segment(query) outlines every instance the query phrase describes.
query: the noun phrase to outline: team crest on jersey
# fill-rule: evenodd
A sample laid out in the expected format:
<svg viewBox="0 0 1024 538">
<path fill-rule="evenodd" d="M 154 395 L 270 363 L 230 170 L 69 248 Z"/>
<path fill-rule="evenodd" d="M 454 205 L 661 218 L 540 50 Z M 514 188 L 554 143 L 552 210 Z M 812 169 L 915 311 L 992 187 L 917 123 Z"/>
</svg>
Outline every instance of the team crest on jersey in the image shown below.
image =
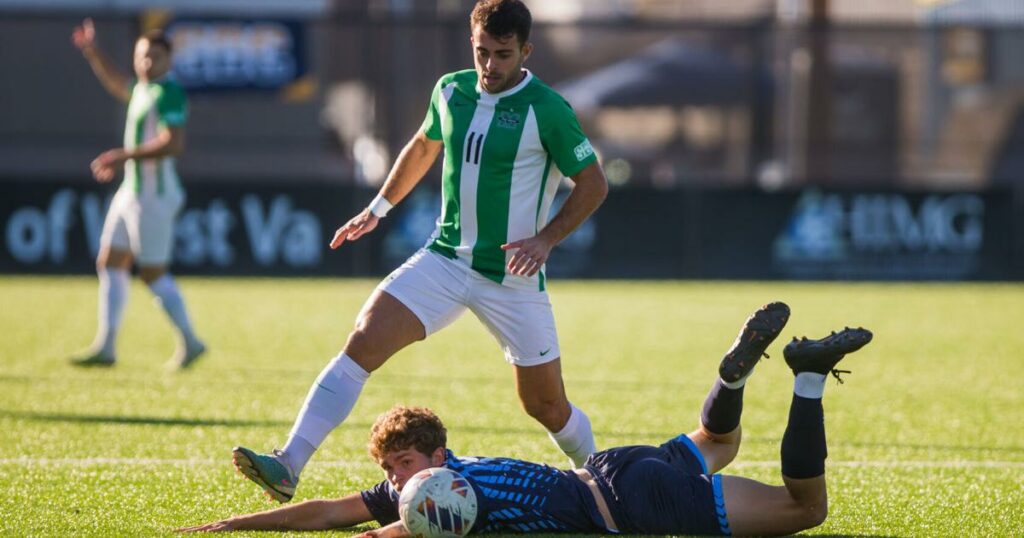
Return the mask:
<svg viewBox="0 0 1024 538">
<path fill-rule="evenodd" d="M 521 115 L 512 111 L 503 111 L 498 114 L 498 126 L 503 128 L 512 129 L 517 129 L 521 122 Z"/>
<path fill-rule="evenodd" d="M 594 149 L 589 141 L 585 139 L 583 142 L 574 148 L 574 152 L 576 157 L 578 161 L 582 161 L 594 153 Z"/>
</svg>

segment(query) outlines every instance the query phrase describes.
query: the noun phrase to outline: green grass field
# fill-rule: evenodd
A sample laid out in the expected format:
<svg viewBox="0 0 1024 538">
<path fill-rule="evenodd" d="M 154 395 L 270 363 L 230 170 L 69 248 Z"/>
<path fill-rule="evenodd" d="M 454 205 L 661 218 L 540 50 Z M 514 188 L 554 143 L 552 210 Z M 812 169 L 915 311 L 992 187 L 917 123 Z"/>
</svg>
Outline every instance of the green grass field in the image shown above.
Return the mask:
<svg viewBox="0 0 1024 538">
<path fill-rule="evenodd" d="M 792 377 L 782 360 L 781 345 L 793 335 L 820 336 L 847 323 L 872 328 L 876 340 L 841 364 L 852 371 L 844 385 L 827 384 L 825 403 L 830 455 L 827 466 L 832 511 L 827 522 L 807 534 L 871 536 L 1022 536 L 1024 520 L 1024 285 L 939 285 L 820 283 L 709 283 L 555 282 L 551 290 L 562 344 L 564 374 L 570 399 L 590 414 L 599 446 L 659 442 L 694 427 L 720 358 L 748 314 L 767 300 L 782 299 L 792 306 L 793 319 L 747 386 L 743 424 L 745 441 L 736 462 L 725 471 L 780 485 L 778 453 L 792 391 Z M 142 284 L 134 283 L 119 346 L 119 365 L 107 371 L 78 371 L 64 364 L 67 356 L 89 344 L 95 327 L 95 278 L 0 278 L 0 430 L 3 442 L 0 470 L 6 492 L 0 502 L 0 536 L 145 536 L 170 534 L 171 529 L 270 507 L 254 485 L 234 474 L 229 451 L 236 444 L 269 449 L 282 444 L 312 380 L 342 345 L 356 312 L 376 282 L 365 280 L 179 279 L 194 319 L 212 352 L 185 374 L 162 368 L 174 345 L 170 327 Z M 561 455 L 536 423 L 519 409 L 509 368 L 486 330 L 469 314 L 450 328 L 400 353 L 373 375 L 350 419 L 331 435 L 304 473 L 297 500 L 340 495 L 373 485 L 383 477 L 365 453 L 368 428 L 375 416 L 397 402 L 434 407 L 449 427 L 450 448 L 461 455 L 506 455 L 563 465 Z"/>
</svg>

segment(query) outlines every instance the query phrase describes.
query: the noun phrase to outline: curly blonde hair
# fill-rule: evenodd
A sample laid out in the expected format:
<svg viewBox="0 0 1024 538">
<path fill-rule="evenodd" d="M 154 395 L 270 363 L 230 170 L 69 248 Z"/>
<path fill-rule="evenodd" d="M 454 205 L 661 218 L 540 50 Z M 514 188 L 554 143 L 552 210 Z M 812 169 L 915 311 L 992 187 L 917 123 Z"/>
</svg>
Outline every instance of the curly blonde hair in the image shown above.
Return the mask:
<svg viewBox="0 0 1024 538">
<path fill-rule="evenodd" d="M 408 407 L 401 405 L 397 405 L 378 417 L 371 429 L 369 447 L 370 455 L 378 462 L 382 461 L 386 454 L 413 448 L 426 455 L 432 454 L 437 448 L 446 446 L 446 429 L 438 416 L 428 408 L 420 407 Z"/>
</svg>

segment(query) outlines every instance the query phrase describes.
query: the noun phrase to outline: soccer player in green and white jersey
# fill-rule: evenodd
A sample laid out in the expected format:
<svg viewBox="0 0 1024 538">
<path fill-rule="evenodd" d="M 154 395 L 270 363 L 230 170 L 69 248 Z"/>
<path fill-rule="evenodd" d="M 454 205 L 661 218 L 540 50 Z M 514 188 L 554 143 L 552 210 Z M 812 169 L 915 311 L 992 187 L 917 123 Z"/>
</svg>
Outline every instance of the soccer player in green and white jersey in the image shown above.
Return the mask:
<svg viewBox="0 0 1024 538">
<path fill-rule="evenodd" d="M 264 455 L 239 446 L 233 456 L 239 470 L 281 503 L 291 499 L 302 468 L 329 433 L 349 415 L 369 375 L 399 350 L 449 325 L 469 308 L 495 336 L 515 371 L 518 394 L 527 413 L 539 421 L 576 466 L 596 450 L 589 418 L 567 400 L 561 374 L 559 345 L 544 275 L 544 265 L 551 250 L 594 211 L 607 195 L 607 181 L 571 108 L 561 97 L 522 66 L 534 47 L 529 41 L 530 11 L 518 0 L 482 0 L 472 12 L 470 28 L 476 69 L 443 75 L 434 88 L 423 127 L 403 149 L 377 198 L 366 209 L 337 230 L 330 247 L 336 248 L 371 231 L 392 206 L 398 203 L 415 187 L 443 149 L 442 212 L 435 232 L 424 247 L 381 283 L 364 306 L 342 352 L 327 365 L 310 390 L 283 450 Z M 575 187 L 553 220 L 547 222 L 551 204 L 563 175 L 573 179 Z"/>
<path fill-rule="evenodd" d="M 123 147 L 111 149 L 98 156 L 90 165 L 96 181 L 103 183 L 111 182 L 120 170 L 124 168 L 124 179 L 112 201 L 104 223 L 97 263 L 100 284 L 98 329 L 94 343 L 84 356 L 72 359 L 72 364 L 79 366 L 111 366 L 116 363 L 115 342 L 129 288 L 132 261 L 138 262 L 140 276 L 157 298 L 178 331 L 180 342 L 169 364 L 178 368 L 188 368 L 205 350 L 205 345 L 194 334 L 183 299 L 168 269 L 173 247 L 174 221 L 184 202 L 184 192 L 175 169 L 174 158 L 184 150 L 184 125 L 187 114 L 186 96 L 182 88 L 167 77 L 171 67 L 171 45 L 161 31 L 146 32 L 136 41 L 133 62 L 136 77 L 134 81 L 121 73 L 95 44 L 95 26 L 89 18 L 71 34 L 73 43 L 82 52 L 105 89 L 115 97 L 129 105 Z"/>
</svg>

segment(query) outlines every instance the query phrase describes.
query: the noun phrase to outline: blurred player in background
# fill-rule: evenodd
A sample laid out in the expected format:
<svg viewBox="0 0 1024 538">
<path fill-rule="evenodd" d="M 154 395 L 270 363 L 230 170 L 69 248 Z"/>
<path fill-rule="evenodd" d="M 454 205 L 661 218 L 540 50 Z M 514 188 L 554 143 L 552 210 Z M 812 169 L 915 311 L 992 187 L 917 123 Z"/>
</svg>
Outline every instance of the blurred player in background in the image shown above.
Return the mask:
<svg viewBox="0 0 1024 538">
<path fill-rule="evenodd" d="M 73 44 L 81 51 L 104 88 L 128 107 L 123 146 L 104 151 L 91 164 L 92 175 L 101 183 L 111 182 L 124 169 L 124 178 L 111 203 L 104 223 L 97 262 L 99 281 L 99 323 L 94 343 L 84 356 L 72 359 L 72 364 L 79 366 L 112 366 L 116 361 L 116 339 L 129 289 L 132 261 L 139 265 L 139 275 L 157 298 L 178 332 L 179 344 L 171 360 L 171 366 L 182 368 L 190 366 L 207 349 L 194 333 L 182 295 L 168 270 L 174 242 L 174 221 L 184 202 L 185 195 L 173 161 L 184 149 L 184 126 L 187 114 L 186 96 L 182 88 L 167 77 L 171 67 L 171 44 L 161 31 L 150 31 L 139 37 L 135 44 L 133 63 L 135 78 L 129 78 L 119 71 L 96 44 L 94 23 L 88 18 L 72 34 Z"/>
<path fill-rule="evenodd" d="M 380 284 L 364 306 L 342 352 L 325 368 L 311 388 L 283 450 L 263 455 L 243 447 L 235 448 L 234 459 L 240 471 L 280 502 L 292 499 L 302 469 L 328 434 L 348 417 L 369 375 L 399 350 L 451 324 L 469 308 L 494 335 L 515 372 L 518 394 L 525 410 L 548 430 L 551 439 L 578 466 L 596 449 L 590 419 L 567 399 L 561 373 L 559 344 L 552 309 L 545 286 L 544 266 L 552 249 L 584 221 L 603 201 L 609 188 L 593 150 L 567 101 L 522 66 L 534 47 L 529 41 L 532 14 L 519 0 L 483 0 L 476 5 L 469 21 L 476 68 L 443 75 L 435 86 L 423 126 L 401 152 L 380 193 L 368 207 L 335 232 L 332 249 L 372 231 L 383 216 L 416 186 L 443 150 L 442 211 L 436 231 L 424 247 Z M 563 174 L 576 184 L 562 207 L 549 223 L 547 218 Z"/>
</svg>

